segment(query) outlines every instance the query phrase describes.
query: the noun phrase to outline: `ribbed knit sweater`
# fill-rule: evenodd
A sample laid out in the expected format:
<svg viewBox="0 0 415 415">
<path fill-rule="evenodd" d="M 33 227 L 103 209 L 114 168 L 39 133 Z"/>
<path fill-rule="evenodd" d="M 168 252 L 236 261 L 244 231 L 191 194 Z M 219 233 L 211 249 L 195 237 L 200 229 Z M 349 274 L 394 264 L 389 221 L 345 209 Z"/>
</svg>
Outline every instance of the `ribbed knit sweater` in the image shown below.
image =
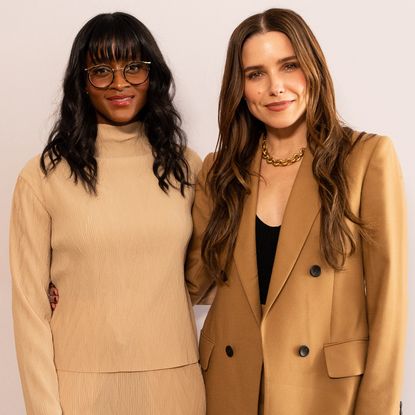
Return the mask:
<svg viewBox="0 0 415 415">
<path fill-rule="evenodd" d="M 18 361 L 28 413 L 37 414 L 58 414 L 58 387 L 56 370 L 83 372 L 108 372 L 141 371 L 175 367 L 198 362 L 198 357 L 193 315 L 184 281 L 184 264 L 187 245 L 192 231 L 191 209 L 194 189 L 187 189 L 184 198 L 177 189 L 170 188 L 168 195 L 161 190 L 152 170 L 153 158 L 150 145 L 138 123 L 121 127 L 99 124 L 96 145 L 98 172 L 97 195 L 90 195 L 80 183 L 75 184 L 65 160 L 45 178 L 39 167 L 39 157 L 34 158 L 23 169 L 17 181 L 12 208 L 10 247 L 13 288 L 13 314 Z M 47 294 L 50 280 L 59 290 L 59 304 L 52 316 Z M 200 158 L 188 149 L 187 158 L 194 178 L 200 167 Z"/>
</svg>

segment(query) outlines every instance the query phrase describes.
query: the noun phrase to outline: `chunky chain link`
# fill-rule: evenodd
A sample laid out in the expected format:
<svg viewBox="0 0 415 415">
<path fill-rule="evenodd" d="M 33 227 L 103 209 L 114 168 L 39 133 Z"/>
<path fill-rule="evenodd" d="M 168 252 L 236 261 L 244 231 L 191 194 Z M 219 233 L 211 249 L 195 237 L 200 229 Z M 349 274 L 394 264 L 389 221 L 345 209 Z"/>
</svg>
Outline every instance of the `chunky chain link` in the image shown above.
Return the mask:
<svg viewBox="0 0 415 415">
<path fill-rule="evenodd" d="M 301 148 L 299 152 L 296 153 L 292 156 L 288 158 L 284 159 L 276 159 L 271 156 L 268 151 L 267 146 L 267 140 L 264 138 L 262 142 L 262 157 L 268 164 L 272 164 L 275 167 L 285 167 L 293 164 L 299 161 L 303 158 L 305 150 L 305 148 Z"/>
</svg>

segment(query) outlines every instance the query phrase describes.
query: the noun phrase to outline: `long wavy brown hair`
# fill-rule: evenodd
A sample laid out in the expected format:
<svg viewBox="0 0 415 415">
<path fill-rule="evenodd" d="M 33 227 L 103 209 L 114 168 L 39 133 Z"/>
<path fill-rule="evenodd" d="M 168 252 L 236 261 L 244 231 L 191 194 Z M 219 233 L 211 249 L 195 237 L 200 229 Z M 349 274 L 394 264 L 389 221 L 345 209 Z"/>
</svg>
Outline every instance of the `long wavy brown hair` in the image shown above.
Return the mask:
<svg viewBox="0 0 415 415">
<path fill-rule="evenodd" d="M 247 18 L 234 31 L 229 42 L 219 102 L 219 136 L 214 161 L 207 179 L 207 188 L 213 204 L 213 211 L 205 232 L 202 244 L 202 258 L 209 273 L 219 280 L 227 280 L 226 273 L 232 257 L 242 213 L 245 197 L 250 191 L 251 165 L 265 127 L 262 123 L 251 115 L 243 98 L 244 88 L 244 79 L 242 59 L 242 51 L 245 41 L 253 35 L 273 31 L 282 32 L 290 39 L 297 58 L 306 78 L 307 92 L 306 120 L 308 145 L 314 157 L 313 166 L 313 173 L 318 183 L 321 206 L 321 224 L 320 243 L 322 253 L 328 264 L 337 270 L 341 269 L 347 256 L 355 251 L 356 240 L 346 220 L 356 224 L 361 234 L 366 233 L 363 224 L 352 212 L 348 200 L 348 188 L 345 170 L 345 161 L 353 146 L 351 129 L 344 126 L 336 112 L 334 88 L 324 55 L 314 35 L 303 19 L 291 10 L 274 8 Z"/>
</svg>

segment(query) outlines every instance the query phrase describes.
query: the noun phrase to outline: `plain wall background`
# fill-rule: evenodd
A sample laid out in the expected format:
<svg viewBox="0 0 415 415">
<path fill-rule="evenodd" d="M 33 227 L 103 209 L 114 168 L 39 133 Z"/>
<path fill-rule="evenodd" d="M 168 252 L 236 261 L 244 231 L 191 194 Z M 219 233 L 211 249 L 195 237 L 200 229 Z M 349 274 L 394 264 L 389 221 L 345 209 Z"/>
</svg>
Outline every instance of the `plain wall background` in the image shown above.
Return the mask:
<svg viewBox="0 0 415 415">
<path fill-rule="evenodd" d="M 179 0 L 170 3 L 161 1 L 91 0 L 64 2 L 48 0 L 19 1 L 3 3 L 0 7 L 1 24 L 0 29 L 0 76 L 1 88 L 0 111 L 0 322 L 0 415 L 18 415 L 25 414 L 14 350 L 11 316 L 11 294 L 8 261 L 8 226 L 11 196 L 17 175 L 27 160 L 40 151 L 45 142 L 60 96 L 60 85 L 72 42 L 79 29 L 91 17 L 101 12 L 126 11 L 138 17 L 152 32 L 174 74 L 177 86 L 176 103 L 182 114 L 190 145 L 202 156 L 213 150 L 217 136 L 217 102 L 227 43 L 231 33 L 238 23 L 248 16 L 271 7 L 288 7 L 300 13 L 312 28 L 324 51 L 334 79 L 339 113 L 354 128 L 388 135 L 393 138 L 403 169 L 406 183 L 409 219 L 409 324 L 405 379 L 403 395 L 405 414 L 415 414 L 415 397 L 411 391 L 415 382 L 415 336 L 414 332 L 415 310 L 414 258 L 415 222 L 413 215 L 415 203 L 415 181 L 413 121 L 415 117 L 414 56 L 415 24 L 415 0 L 378 1 L 350 0 L 346 2 L 322 0 L 269 1 L 265 0 L 213 0 L 206 2 Z M 201 307 L 196 309 L 199 327 L 203 320 L 206 309 Z"/>
</svg>

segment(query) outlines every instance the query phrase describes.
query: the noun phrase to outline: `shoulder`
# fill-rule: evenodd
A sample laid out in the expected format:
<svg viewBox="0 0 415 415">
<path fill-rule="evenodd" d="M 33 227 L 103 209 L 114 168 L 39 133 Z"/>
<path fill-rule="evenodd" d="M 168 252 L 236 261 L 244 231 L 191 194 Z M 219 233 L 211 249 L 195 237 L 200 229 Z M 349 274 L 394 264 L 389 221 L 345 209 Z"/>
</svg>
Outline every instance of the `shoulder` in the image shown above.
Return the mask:
<svg viewBox="0 0 415 415">
<path fill-rule="evenodd" d="M 202 177 L 206 178 L 207 174 L 212 166 L 216 153 L 211 152 L 204 158 L 203 162 L 199 155 L 195 151 L 190 148 L 187 148 L 185 154 L 186 159 L 190 166 L 191 172 L 195 177 Z"/>
<path fill-rule="evenodd" d="M 349 175 L 351 182 L 359 181 L 359 176 L 362 181 L 371 180 L 378 182 L 384 179 L 391 181 L 392 177 L 396 177 L 398 180 L 402 180 L 402 173 L 399 161 L 392 139 L 384 135 L 353 132 L 353 146 L 348 158 L 347 163 Z"/>
<path fill-rule="evenodd" d="M 36 155 L 36 156 L 29 160 L 24 166 L 21 170 L 18 176 L 15 188 L 15 193 L 30 193 L 36 196 L 39 200 L 43 200 L 42 194 L 43 194 L 42 188 L 45 180 L 45 176 L 40 166 L 40 155 Z"/>
<path fill-rule="evenodd" d="M 368 165 L 374 162 L 390 159 L 393 160 L 398 160 L 392 139 L 388 136 L 371 133 L 353 131 L 352 136 L 352 149 L 349 156 L 349 162 L 353 164 L 354 163 L 364 164 Z"/>
<path fill-rule="evenodd" d="M 200 185 L 205 186 L 206 180 L 207 180 L 207 176 L 212 166 L 214 159 L 214 157 L 215 153 L 209 153 L 204 159 L 201 163 L 201 167 L 199 169 L 196 182 Z"/>
<path fill-rule="evenodd" d="M 49 170 L 47 174 L 42 170 L 41 164 L 42 156 L 38 154 L 28 161 L 21 170 L 18 177 L 18 181 L 24 182 L 31 187 L 33 191 L 37 194 L 43 193 L 45 186 L 48 185 L 53 177 L 64 178 L 64 181 L 71 177 L 70 168 L 65 159 L 60 160 L 53 169 Z M 44 161 L 46 168 L 50 167 L 51 162 L 47 154 L 45 156 Z"/>
<path fill-rule="evenodd" d="M 393 143 L 390 137 L 373 133 L 362 132 L 358 131 L 352 131 L 352 144 L 353 146 L 351 154 L 355 153 L 361 156 L 366 156 L 371 157 L 374 152 L 382 152 L 393 151 L 394 149 Z"/>
<path fill-rule="evenodd" d="M 44 175 L 40 166 L 40 155 L 36 155 L 28 161 L 25 165 L 21 170 L 19 174 L 19 178 L 23 179 L 25 181 L 29 184 L 34 185 L 39 185 Z"/>
<path fill-rule="evenodd" d="M 200 157 L 197 152 L 192 149 L 188 147 L 187 147 L 184 154 L 187 162 L 189 166 L 190 170 L 192 176 L 197 176 L 200 170 L 202 165 L 202 161 Z"/>
<path fill-rule="evenodd" d="M 215 152 L 211 152 L 205 157 L 203 162 L 201 171 L 206 175 L 210 170 L 213 164 L 216 157 L 216 153 Z"/>
</svg>

